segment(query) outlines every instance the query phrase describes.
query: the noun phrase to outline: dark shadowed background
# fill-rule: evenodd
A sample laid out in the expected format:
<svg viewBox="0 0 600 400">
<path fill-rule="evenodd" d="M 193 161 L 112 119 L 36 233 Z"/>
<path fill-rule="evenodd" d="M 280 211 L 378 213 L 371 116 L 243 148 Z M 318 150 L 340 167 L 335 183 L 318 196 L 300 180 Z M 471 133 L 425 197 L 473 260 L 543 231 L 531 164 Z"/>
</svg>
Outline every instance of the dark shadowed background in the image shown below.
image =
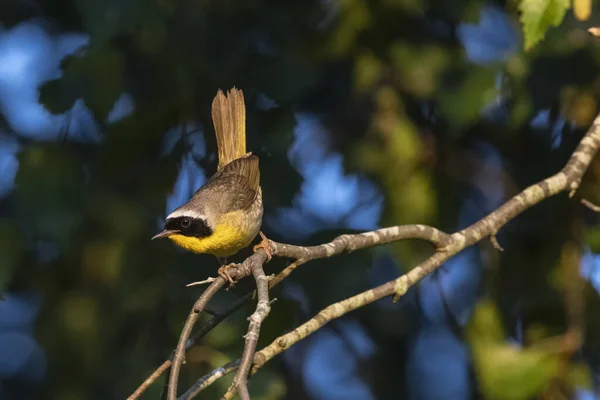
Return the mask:
<svg viewBox="0 0 600 400">
<path fill-rule="evenodd" d="M 209 107 L 217 89 L 235 86 L 244 90 L 248 112 L 248 150 L 260 156 L 265 212 L 263 229 L 270 239 L 298 244 L 323 243 L 341 233 L 407 223 L 431 224 L 451 233 L 477 220 L 523 188 L 559 170 L 600 108 L 600 41 L 584 31 L 599 19 L 578 23 L 571 14 L 534 49 L 525 53 L 515 2 L 391 0 L 253 0 L 0 0 L 0 292 L 0 399 L 124 399 L 166 358 L 175 345 L 185 318 L 202 287 L 186 288 L 187 283 L 216 275 L 216 258 L 186 253 L 167 241 L 149 241 L 168 212 L 180 205 L 216 170 L 216 148 Z M 249 381 L 253 400 L 489 399 L 566 398 L 593 399 L 600 371 L 600 229 L 597 216 L 579 203 L 581 195 L 600 204 L 600 160 L 594 161 L 575 200 L 560 194 L 518 217 L 498 234 L 503 254 L 486 242 L 462 252 L 395 304 L 388 298 L 331 323 L 271 362 Z M 272 293 L 277 301 L 261 332 L 260 348 L 332 303 L 398 276 L 425 258 L 432 250 L 425 244 L 408 241 L 304 265 Z M 222 323 L 190 351 L 180 379 L 181 391 L 198 377 L 240 355 L 251 304 Z M 209 308 L 220 311 L 253 287 L 249 279 L 215 298 Z M 583 347 L 567 350 L 560 339 L 566 331 L 584 332 Z M 199 397 L 216 400 L 230 382 L 223 378 Z M 162 378 L 142 398 L 160 399 Z M 277 259 L 267 265 L 268 274 L 282 270 L 285 262 Z"/>
</svg>

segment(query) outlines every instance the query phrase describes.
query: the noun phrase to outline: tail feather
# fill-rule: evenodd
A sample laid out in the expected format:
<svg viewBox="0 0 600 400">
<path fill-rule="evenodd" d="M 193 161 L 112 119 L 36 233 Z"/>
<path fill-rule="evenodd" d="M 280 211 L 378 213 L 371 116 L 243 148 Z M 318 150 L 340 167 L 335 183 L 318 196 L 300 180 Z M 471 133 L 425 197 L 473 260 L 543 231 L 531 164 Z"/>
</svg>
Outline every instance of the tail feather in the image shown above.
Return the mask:
<svg viewBox="0 0 600 400">
<path fill-rule="evenodd" d="M 222 169 L 225 165 L 238 158 L 243 157 L 246 153 L 246 113 L 243 94 L 241 90 L 234 88 L 225 95 L 220 89 L 212 102 L 212 118 L 215 129 L 218 152 L 218 170 Z"/>
</svg>

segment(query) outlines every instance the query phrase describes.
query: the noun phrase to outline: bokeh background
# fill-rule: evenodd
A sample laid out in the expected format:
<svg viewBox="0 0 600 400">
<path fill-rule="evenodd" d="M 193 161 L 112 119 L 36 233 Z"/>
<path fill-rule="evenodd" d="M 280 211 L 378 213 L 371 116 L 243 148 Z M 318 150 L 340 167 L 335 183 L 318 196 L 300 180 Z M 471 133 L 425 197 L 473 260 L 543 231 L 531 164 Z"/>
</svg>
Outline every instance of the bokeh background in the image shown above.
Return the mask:
<svg viewBox="0 0 600 400">
<path fill-rule="evenodd" d="M 209 107 L 218 88 L 243 88 L 248 110 L 248 149 L 259 155 L 266 212 L 263 229 L 270 239 L 298 244 L 323 243 L 342 233 L 399 224 L 424 223 L 452 232 L 479 219 L 526 186 L 560 169 L 600 108 L 600 42 L 585 30 L 600 23 L 597 12 L 584 24 L 570 15 L 531 51 L 524 51 L 516 1 L 330 0 L 250 1 L 202 0 L 0 0 L 0 292 L 0 399 L 124 399 L 171 353 L 189 309 L 203 288 L 186 288 L 185 284 L 216 274 L 216 258 L 185 253 L 166 241 L 150 241 L 166 214 L 181 204 L 216 170 L 216 149 Z M 502 254 L 486 242 L 464 251 L 418 285 L 396 304 L 387 298 L 333 322 L 275 359 L 249 382 L 253 400 L 490 399 L 594 399 L 600 376 L 600 230 L 598 216 L 578 203 L 581 197 L 600 203 L 600 160 L 595 160 L 574 200 L 560 194 L 518 217 L 499 232 Z M 263 327 L 259 348 L 307 319 L 327 305 L 398 276 L 431 254 L 429 245 L 408 241 L 301 266 L 272 296 L 278 299 Z M 181 391 L 205 373 L 240 355 L 251 303 L 221 324 L 190 351 L 180 379 Z M 215 298 L 209 308 L 218 312 L 253 288 L 249 279 Z M 230 382 L 224 378 L 199 397 L 216 400 Z M 162 378 L 142 398 L 160 399 Z M 285 260 L 273 260 L 266 269 L 272 274 L 284 268 Z"/>
</svg>

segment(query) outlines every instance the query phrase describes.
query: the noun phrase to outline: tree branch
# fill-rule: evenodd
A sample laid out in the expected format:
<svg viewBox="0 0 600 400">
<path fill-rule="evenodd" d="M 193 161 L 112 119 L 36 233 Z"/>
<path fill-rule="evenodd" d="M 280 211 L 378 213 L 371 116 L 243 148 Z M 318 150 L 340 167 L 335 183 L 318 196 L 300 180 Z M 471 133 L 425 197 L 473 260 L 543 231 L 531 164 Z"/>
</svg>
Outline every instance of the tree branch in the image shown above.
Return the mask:
<svg viewBox="0 0 600 400">
<path fill-rule="evenodd" d="M 222 377 L 238 369 L 240 364 L 240 359 L 238 359 L 214 370 L 209 373 L 201 378 L 181 396 L 176 400 L 187 400 L 191 399 L 201 392 L 204 389 L 209 386 L 217 380 Z"/>
<path fill-rule="evenodd" d="M 265 275 L 262 265 L 257 264 L 252 271 L 257 286 L 258 300 L 256 310 L 249 318 L 249 325 L 248 332 L 245 337 L 245 345 L 239 368 L 230 386 L 222 399 L 227 400 L 232 399 L 236 392 L 239 394 L 242 400 L 251 400 L 247 388 L 247 377 L 250 370 L 258 341 L 261 324 L 268 315 L 270 311 L 269 290 L 269 283 L 268 279 Z"/>
<path fill-rule="evenodd" d="M 278 284 L 300 265 L 314 259 L 328 257 L 345 252 L 411 238 L 426 240 L 436 246 L 436 252 L 428 259 L 401 277 L 337 303 L 331 305 L 320 312 L 313 318 L 287 334 L 280 337 L 254 355 L 253 373 L 268 361 L 295 343 L 311 334 L 328 322 L 360 307 L 391 295 L 395 302 L 401 297 L 415 284 L 457 253 L 487 237 L 494 238 L 499 229 L 522 212 L 545 199 L 567 190 L 571 197 L 575 193 L 586 170 L 600 145 L 600 116 L 597 116 L 593 124 L 585 135 L 565 166 L 560 172 L 527 188 L 512 198 L 495 211 L 467 228 L 450 235 L 432 227 L 421 225 L 411 225 L 386 228 L 375 231 L 351 235 L 342 235 L 330 242 L 319 246 L 304 247 L 270 242 L 274 255 L 291 258 L 295 261 L 274 278 L 269 287 Z M 199 315 L 210 299 L 226 283 L 220 277 L 202 294 L 194 306 L 182 331 L 171 370 L 168 400 L 176 400 L 177 380 L 185 349 L 185 344 L 193 326 Z M 266 256 L 263 251 L 259 251 L 235 267 L 231 268 L 231 275 L 235 280 L 248 275 L 254 270 L 252 264 L 259 261 L 261 270 Z M 250 351 L 247 343 L 244 354 Z M 245 384 L 245 379 L 236 381 Z M 245 377 L 243 370 L 239 375 Z"/>
<path fill-rule="evenodd" d="M 186 343 L 195 323 L 211 298 L 224 286 L 225 282 L 223 278 L 219 277 L 219 279 L 215 280 L 202 294 L 196 302 L 189 315 L 182 331 L 175 351 L 175 355 L 172 364 L 169 378 L 168 397 L 169 400 L 175 400 L 177 388 L 179 372 L 185 356 Z"/>
<path fill-rule="evenodd" d="M 403 225 L 379 229 L 374 231 L 357 234 L 347 234 L 339 236 L 332 241 L 321 245 L 304 247 L 270 241 L 273 254 L 282 257 L 286 257 L 306 262 L 310 260 L 329 257 L 343 253 L 393 242 L 404 239 L 419 239 L 427 241 L 437 247 L 450 240 L 450 235 L 430 226 L 417 224 L 413 225 Z"/>
<path fill-rule="evenodd" d="M 167 396 L 168 400 L 176 400 L 179 372 L 185 356 L 186 345 L 194 325 L 210 300 L 225 284 L 225 281 L 221 276 L 214 281 L 210 285 L 201 295 L 194 305 L 187 319 L 179 338 L 170 372 Z M 230 277 L 235 280 L 250 275 L 257 265 L 261 267 L 266 260 L 266 255 L 263 249 L 248 257 L 243 263 L 232 265 L 228 270 Z"/>
<path fill-rule="evenodd" d="M 430 258 L 401 277 L 342 301 L 329 306 L 293 331 L 276 339 L 268 346 L 256 353 L 253 368 L 253 373 L 273 357 L 314 332 L 326 323 L 356 309 L 385 297 L 392 295 L 395 302 L 406 293 L 409 288 L 440 266 L 444 262 L 461 251 L 486 237 L 495 235 L 502 226 L 524 211 L 545 199 L 567 190 L 570 196 L 577 190 L 583 176 L 600 145 L 600 115 L 598 115 L 563 169 L 558 173 L 527 188 L 487 216 L 465 229 L 437 241 L 438 249 Z"/>
<path fill-rule="evenodd" d="M 388 296 L 393 296 L 393 302 L 405 295 L 408 289 L 439 267 L 447 260 L 466 248 L 475 244 L 487 237 L 494 237 L 500 228 L 520 214 L 543 200 L 566 190 L 571 198 L 579 186 L 582 178 L 590 163 L 600 147 L 600 115 L 598 115 L 566 164 L 557 174 L 528 187 L 505 203 L 495 211 L 465 229 L 450 235 L 444 233 L 434 228 L 421 225 L 400 226 L 354 235 L 342 235 L 329 243 L 317 246 L 303 247 L 271 242 L 274 255 L 294 258 L 294 262 L 273 279 L 271 286 L 281 281 L 300 265 L 312 259 L 328 257 L 344 252 L 391 242 L 402 239 L 413 238 L 427 240 L 436 246 L 436 251 L 432 256 L 410 271 L 396 279 L 329 306 L 322 310 L 314 317 L 287 334 L 281 336 L 255 354 L 252 375 L 267 362 L 297 342 L 305 338 L 330 321 L 359 308 Z"/>
</svg>

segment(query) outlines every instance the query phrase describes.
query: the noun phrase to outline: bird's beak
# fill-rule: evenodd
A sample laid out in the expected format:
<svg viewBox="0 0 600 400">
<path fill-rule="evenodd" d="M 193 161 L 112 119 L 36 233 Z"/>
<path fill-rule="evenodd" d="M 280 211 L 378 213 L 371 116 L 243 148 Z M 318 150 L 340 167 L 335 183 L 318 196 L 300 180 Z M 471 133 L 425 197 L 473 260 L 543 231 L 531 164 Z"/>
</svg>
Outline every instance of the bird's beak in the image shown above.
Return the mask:
<svg viewBox="0 0 600 400">
<path fill-rule="evenodd" d="M 153 236 L 151 240 L 153 240 L 159 238 L 167 237 L 174 234 L 178 233 L 178 231 L 174 230 L 164 230 Z"/>
</svg>

